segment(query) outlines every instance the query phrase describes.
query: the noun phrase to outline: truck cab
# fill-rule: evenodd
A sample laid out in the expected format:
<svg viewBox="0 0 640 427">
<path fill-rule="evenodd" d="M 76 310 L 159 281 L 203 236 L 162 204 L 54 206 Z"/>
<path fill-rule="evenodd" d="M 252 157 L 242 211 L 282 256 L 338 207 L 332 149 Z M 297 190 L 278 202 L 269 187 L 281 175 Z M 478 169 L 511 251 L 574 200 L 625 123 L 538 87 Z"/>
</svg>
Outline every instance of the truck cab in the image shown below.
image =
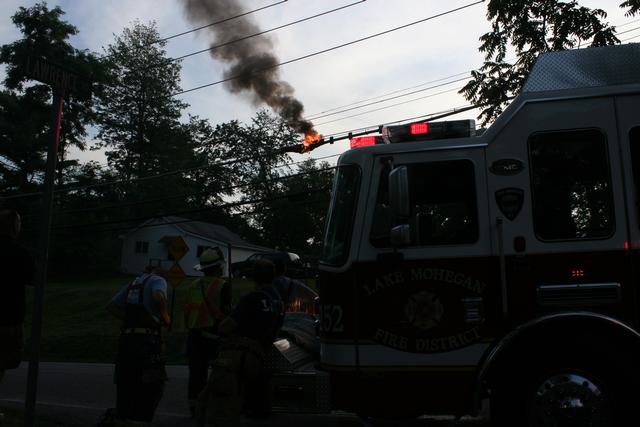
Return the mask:
<svg viewBox="0 0 640 427">
<path fill-rule="evenodd" d="M 319 279 L 322 368 L 330 373 L 333 408 L 384 417 L 430 414 L 477 414 L 481 399 L 490 398 L 493 423 L 507 426 L 586 425 L 621 426 L 639 399 L 625 390 L 640 385 L 637 360 L 640 355 L 638 261 L 640 246 L 640 44 L 547 53 L 539 57 L 521 93 L 490 127 L 477 136 L 473 121 L 426 122 L 388 128 L 377 138 L 356 141 L 338 162 L 325 237 Z"/>
</svg>

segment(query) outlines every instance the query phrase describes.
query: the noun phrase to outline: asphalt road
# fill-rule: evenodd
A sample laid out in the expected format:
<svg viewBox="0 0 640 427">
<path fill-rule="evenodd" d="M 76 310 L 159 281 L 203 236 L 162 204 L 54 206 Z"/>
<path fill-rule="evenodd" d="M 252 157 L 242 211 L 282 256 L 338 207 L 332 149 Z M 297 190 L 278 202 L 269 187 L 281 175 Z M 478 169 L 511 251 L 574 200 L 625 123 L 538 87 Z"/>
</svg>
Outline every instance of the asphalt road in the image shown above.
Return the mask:
<svg viewBox="0 0 640 427">
<path fill-rule="evenodd" d="M 115 387 L 112 380 L 113 364 L 55 363 L 41 363 L 40 368 L 37 414 L 45 415 L 68 426 L 93 426 L 106 408 L 115 407 Z M 188 416 L 188 407 L 186 395 L 188 374 L 186 366 L 167 366 L 169 378 L 153 424 L 155 426 L 195 426 L 193 422 Z M 259 422 L 248 420 L 243 421 L 243 426 L 343 426 L 347 427 L 366 425 L 352 414 L 342 413 L 333 413 L 324 415 L 310 415 L 276 414 L 271 420 Z M 23 407 L 26 389 L 27 363 L 23 363 L 18 369 L 7 371 L 0 385 L 0 407 Z M 376 422 L 375 425 L 412 425 L 424 427 L 483 426 L 489 425 L 483 419 L 463 420 L 457 421 L 447 418 L 425 418 L 410 422 Z"/>
</svg>

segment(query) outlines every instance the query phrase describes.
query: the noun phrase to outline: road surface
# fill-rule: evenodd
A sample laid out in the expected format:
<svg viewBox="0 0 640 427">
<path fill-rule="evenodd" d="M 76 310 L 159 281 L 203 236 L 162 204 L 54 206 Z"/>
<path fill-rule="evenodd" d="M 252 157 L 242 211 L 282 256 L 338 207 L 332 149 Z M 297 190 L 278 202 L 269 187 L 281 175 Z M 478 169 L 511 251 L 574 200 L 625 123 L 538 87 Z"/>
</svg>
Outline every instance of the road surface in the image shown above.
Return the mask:
<svg viewBox="0 0 640 427">
<path fill-rule="evenodd" d="M 40 368 L 40 376 L 38 390 L 38 413 L 70 426 L 93 426 L 106 408 L 115 407 L 115 387 L 113 383 L 113 364 L 59 363 L 41 363 Z M 186 366 L 167 366 L 167 373 L 169 378 L 153 424 L 155 426 L 195 426 L 194 422 L 190 420 L 186 395 L 188 372 Z M 259 422 L 244 420 L 242 426 L 336 426 L 362 426 L 363 424 L 356 416 L 344 413 L 333 413 L 325 415 L 305 415 L 277 414 L 268 421 Z M 17 370 L 7 371 L 0 385 L 0 407 L 22 407 L 24 403 L 28 363 L 24 362 Z M 456 421 L 444 418 L 428 418 L 409 423 L 403 422 L 402 425 L 414 425 L 423 427 L 486 426 L 486 422 L 480 419 Z M 375 425 L 397 425 L 397 423 L 386 422 Z"/>
</svg>

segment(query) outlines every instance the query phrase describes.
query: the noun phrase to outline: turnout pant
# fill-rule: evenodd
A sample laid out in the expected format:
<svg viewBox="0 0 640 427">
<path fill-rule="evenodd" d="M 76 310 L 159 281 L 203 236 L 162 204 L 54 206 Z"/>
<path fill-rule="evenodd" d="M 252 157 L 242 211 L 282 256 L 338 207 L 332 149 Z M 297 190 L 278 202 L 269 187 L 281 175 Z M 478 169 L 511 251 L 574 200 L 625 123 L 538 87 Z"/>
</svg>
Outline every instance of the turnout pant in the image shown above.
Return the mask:
<svg viewBox="0 0 640 427">
<path fill-rule="evenodd" d="M 18 367 L 21 363 L 24 346 L 23 331 L 23 324 L 17 325 L 8 325 L 4 326 L 0 325 L 0 370 L 14 369 Z"/>
<path fill-rule="evenodd" d="M 188 331 L 187 344 L 187 353 L 189 373 L 188 386 L 188 396 L 190 408 L 195 409 L 198 396 L 206 386 L 210 365 L 217 355 L 218 347 L 218 339 L 210 336 L 208 332 L 196 329 L 193 329 Z"/>
<path fill-rule="evenodd" d="M 235 427 L 239 425 L 248 386 L 252 382 L 259 378 L 263 370 L 263 350 L 252 342 L 247 342 L 240 345 L 235 345 L 229 348 L 222 345 L 218 356 L 212 366 L 212 371 L 206 386 L 198 398 L 197 417 L 199 426 L 218 427 Z"/>
<path fill-rule="evenodd" d="M 115 369 L 115 380 L 117 392 L 116 405 L 116 419 L 150 423 L 162 396 L 166 379 L 165 363 L 162 348 L 162 343 L 159 335 L 147 334 L 121 334 Z"/>
</svg>

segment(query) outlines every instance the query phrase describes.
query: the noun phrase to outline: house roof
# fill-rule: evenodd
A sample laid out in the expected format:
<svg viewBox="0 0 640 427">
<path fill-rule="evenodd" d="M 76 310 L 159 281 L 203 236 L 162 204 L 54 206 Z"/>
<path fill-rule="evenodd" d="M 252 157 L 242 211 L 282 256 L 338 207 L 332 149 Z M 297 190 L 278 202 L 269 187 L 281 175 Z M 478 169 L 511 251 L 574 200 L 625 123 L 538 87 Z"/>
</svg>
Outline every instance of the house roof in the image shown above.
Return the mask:
<svg viewBox="0 0 640 427">
<path fill-rule="evenodd" d="M 174 216 L 165 216 L 144 222 L 141 226 L 150 223 L 154 222 L 159 224 L 163 223 L 167 225 L 171 225 L 179 229 L 185 233 L 191 234 L 206 239 L 230 244 L 235 247 L 245 248 L 259 252 L 265 252 L 272 251 L 272 249 L 257 245 L 252 244 L 244 240 L 237 234 L 231 231 L 223 225 L 215 224 L 192 220 L 186 218 Z M 161 241 L 175 236 L 164 236 Z"/>
</svg>

